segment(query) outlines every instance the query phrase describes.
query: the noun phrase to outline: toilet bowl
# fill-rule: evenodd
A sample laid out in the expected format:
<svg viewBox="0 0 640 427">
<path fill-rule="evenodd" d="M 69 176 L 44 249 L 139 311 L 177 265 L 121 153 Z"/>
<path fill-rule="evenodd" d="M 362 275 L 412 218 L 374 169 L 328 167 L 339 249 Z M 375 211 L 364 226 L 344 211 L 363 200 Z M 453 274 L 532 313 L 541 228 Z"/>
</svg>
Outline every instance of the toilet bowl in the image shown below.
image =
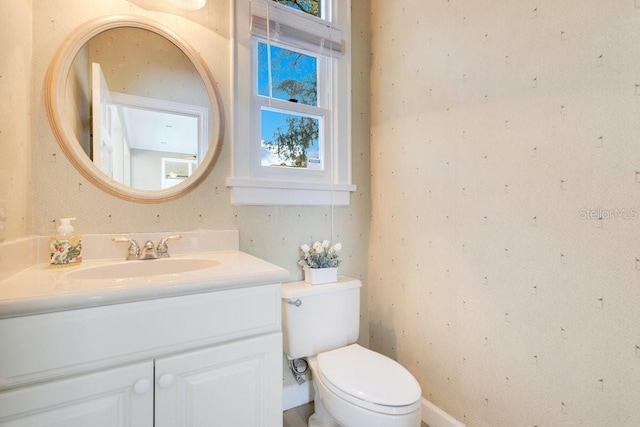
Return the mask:
<svg viewBox="0 0 640 427">
<path fill-rule="evenodd" d="M 316 413 L 309 423 L 309 427 L 332 427 L 336 426 L 351 427 L 419 427 L 421 422 L 421 390 L 415 378 L 403 367 L 391 359 L 355 344 L 320 354 L 308 359 L 312 372 L 314 383 Z"/>
<path fill-rule="evenodd" d="M 282 309 L 284 350 L 289 359 L 306 358 L 312 372 L 315 393 L 315 412 L 309 420 L 309 427 L 419 427 L 421 422 L 421 392 L 419 384 L 409 371 L 392 359 L 355 344 L 359 335 L 360 281 L 340 276 L 337 283 L 314 285 L 303 282 L 286 283 L 282 288 Z"/>
</svg>

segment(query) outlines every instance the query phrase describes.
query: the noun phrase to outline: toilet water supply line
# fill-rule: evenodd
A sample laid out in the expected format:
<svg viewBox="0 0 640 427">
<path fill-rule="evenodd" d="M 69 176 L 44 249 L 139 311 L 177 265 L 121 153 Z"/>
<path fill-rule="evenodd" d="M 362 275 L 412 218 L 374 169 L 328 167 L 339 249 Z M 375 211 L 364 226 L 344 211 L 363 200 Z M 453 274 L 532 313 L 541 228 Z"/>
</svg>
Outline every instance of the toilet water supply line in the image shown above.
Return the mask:
<svg viewBox="0 0 640 427">
<path fill-rule="evenodd" d="M 293 359 L 289 361 L 289 366 L 299 386 L 303 384 L 303 383 L 307 381 L 306 373 L 307 373 L 309 368 L 306 360 L 301 358 L 299 359 Z"/>
<path fill-rule="evenodd" d="M 308 372 L 308 362 L 302 358 L 297 359 L 293 359 L 289 360 L 289 367 L 298 385 L 302 385 L 303 383 L 307 381 L 306 373 Z M 299 307 L 302 305 L 302 301 L 299 299 L 287 299 L 286 302 L 287 304 L 292 305 Z"/>
</svg>

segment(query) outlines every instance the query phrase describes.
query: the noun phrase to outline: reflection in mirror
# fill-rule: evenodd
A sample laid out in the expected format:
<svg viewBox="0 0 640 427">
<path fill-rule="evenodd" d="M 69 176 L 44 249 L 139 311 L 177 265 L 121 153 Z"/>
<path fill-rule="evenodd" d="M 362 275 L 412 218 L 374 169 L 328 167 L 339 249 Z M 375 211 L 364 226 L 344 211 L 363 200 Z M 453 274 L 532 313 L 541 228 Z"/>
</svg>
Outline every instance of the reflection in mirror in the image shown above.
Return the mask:
<svg viewBox="0 0 640 427">
<path fill-rule="evenodd" d="M 107 30 L 91 38 L 80 50 L 73 61 L 67 84 L 67 97 L 68 111 L 77 112 L 72 117 L 74 132 L 84 152 L 102 172 L 122 184 L 145 190 L 157 190 L 170 187 L 187 178 L 205 156 L 210 136 L 210 103 L 202 80 L 192 63 L 181 50 L 168 40 L 153 32 L 140 28 L 124 27 Z"/>
<path fill-rule="evenodd" d="M 173 32 L 146 18 L 137 16 L 112 16 L 90 21 L 70 34 L 61 45 L 51 64 L 47 77 L 47 107 L 52 129 L 65 153 L 76 169 L 99 188 L 122 199 L 143 203 L 153 203 L 172 200 L 195 188 L 205 178 L 217 159 L 224 134 L 224 118 L 221 100 L 213 77 L 198 53 Z"/>
</svg>

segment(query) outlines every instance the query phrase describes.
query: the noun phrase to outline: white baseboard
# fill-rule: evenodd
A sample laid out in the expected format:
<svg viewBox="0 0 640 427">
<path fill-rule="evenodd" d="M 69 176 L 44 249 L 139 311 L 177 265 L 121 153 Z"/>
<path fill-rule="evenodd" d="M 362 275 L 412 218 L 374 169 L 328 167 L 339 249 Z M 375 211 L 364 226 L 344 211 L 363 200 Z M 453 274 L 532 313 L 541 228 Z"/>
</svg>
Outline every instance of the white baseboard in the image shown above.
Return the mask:
<svg viewBox="0 0 640 427">
<path fill-rule="evenodd" d="M 312 381 L 307 381 L 300 385 L 296 384 L 285 386 L 283 390 L 283 411 L 305 404 L 314 400 L 314 393 Z"/>
<path fill-rule="evenodd" d="M 422 401 L 422 409 L 421 413 L 422 417 L 422 421 L 429 425 L 429 427 L 464 427 L 466 425 L 457 420 L 434 404 L 423 398 Z"/>
</svg>

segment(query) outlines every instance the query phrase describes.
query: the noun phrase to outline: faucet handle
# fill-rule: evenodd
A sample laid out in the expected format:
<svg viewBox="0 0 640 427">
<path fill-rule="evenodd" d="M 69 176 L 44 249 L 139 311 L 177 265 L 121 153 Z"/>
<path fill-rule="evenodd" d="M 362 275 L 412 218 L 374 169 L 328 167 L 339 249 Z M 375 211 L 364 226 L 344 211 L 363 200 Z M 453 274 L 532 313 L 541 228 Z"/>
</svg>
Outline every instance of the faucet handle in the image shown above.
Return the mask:
<svg viewBox="0 0 640 427">
<path fill-rule="evenodd" d="M 157 250 L 158 257 L 169 257 L 168 248 L 167 242 L 170 240 L 179 240 L 183 237 L 180 235 L 171 235 L 173 236 L 169 236 L 162 238 L 160 242 L 158 243 Z"/>
<path fill-rule="evenodd" d="M 122 237 L 116 237 L 111 240 L 115 243 L 130 243 L 128 250 L 127 260 L 134 260 L 138 259 L 141 251 L 139 244 L 133 239 Z"/>
</svg>

